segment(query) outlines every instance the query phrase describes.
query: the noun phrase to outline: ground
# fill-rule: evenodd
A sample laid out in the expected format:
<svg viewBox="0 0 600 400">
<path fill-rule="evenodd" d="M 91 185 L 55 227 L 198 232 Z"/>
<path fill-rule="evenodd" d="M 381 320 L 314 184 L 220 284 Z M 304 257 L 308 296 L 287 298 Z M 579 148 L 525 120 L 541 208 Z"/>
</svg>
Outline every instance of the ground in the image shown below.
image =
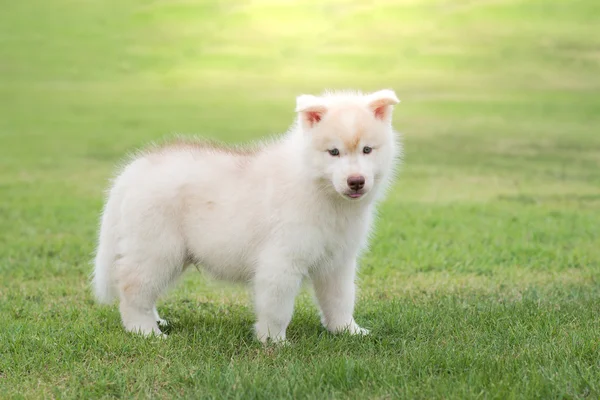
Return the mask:
<svg viewBox="0 0 600 400">
<path fill-rule="evenodd" d="M 185 397 L 190 398 L 598 398 L 600 391 L 600 4 L 595 0 L 409 0 L 376 2 L 254 1 L 31 0 L 4 2 L 0 16 L 0 393 L 7 398 Z M 253 315 L 245 288 L 216 283 L 193 270 L 159 303 L 159 310 L 171 323 L 168 340 L 139 338 L 122 331 L 117 308 L 95 305 L 88 285 L 100 211 L 107 182 L 125 155 L 146 143 L 175 133 L 198 134 L 232 143 L 254 139 L 285 131 L 294 117 L 295 95 L 331 88 L 394 89 L 402 101 L 393 117 L 405 143 L 404 166 L 382 207 L 370 251 L 362 257 L 356 320 L 373 331 L 369 337 L 332 336 L 322 329 L 308 289 L 300 296 L 289 332 L 290 346 L 264 348 L 252 338 Z"/>
</svg>

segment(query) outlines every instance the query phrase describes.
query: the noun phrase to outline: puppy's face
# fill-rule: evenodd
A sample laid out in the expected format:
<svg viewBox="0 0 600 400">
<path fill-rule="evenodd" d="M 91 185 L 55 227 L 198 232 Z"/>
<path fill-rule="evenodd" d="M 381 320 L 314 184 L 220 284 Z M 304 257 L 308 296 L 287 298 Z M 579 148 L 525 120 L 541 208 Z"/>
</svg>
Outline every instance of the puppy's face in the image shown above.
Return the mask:
<svg viewBox="0 0 600 400">
<path fill-rule="evenodd" d="M 316 177 L 325 183 L 326 189 L 331 189 L 344 198 L 350 201 L 358 201 L 368 196 L 389 173 L 393 166 L 395 151 L 395 138 L 391 123 L 392 106 L 398 102 L 394 92 L 385 90 L 366 96 L 338 96 L 330 98 L 325 97 L 301 96 L 297 101 L 304 135 L 308 135 L 307 145 L 309 149 L 310 164 Z"/>
</svg>

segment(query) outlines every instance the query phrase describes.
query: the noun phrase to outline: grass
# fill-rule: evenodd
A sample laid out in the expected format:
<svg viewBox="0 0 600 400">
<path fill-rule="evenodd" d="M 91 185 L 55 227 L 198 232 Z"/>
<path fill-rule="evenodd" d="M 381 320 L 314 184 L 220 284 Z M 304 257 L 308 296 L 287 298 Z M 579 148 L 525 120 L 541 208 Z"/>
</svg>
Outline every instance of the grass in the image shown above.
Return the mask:
<svg viewBox="0 0 600 400">
<path fill-rule="evenodd" d="M 599 398 L 600 390 L 600 8 L 595 0 L 501 0 L 495 1 L 425 0 L 381 1 L 377 7 L 358 1 L 312 2 L 120 1 L 35 0 L 4 3 L 0 15 L 0 310 L 0 398 L 192 397 L 196 398 Z M 104 189 L 118 162 L 131 150 L 172 133 L 196 133 L 234 143 L 284 131 L 292 120 L 296 94 L 345 87 L 368 90 L 392 86 L 403 101 L 396 110 L 395 125 L 403 133 L 406 152 L 402 173 L 382 208 L 371 251 L 362 258 L 357 321 L 373 330 L 368 338 L 333 336 L 323 331 L 307 290 L 299 299 L 289 332 L 290 346 L 264 348 L 252 339 L 252 312 L 246 289 L 217 283 L 192 270 L 158 306 L 171 323 L 169 340 L 145 339 L 123 333 L 116 308 L 95 305 L 87 284 Z"/>
</svg>

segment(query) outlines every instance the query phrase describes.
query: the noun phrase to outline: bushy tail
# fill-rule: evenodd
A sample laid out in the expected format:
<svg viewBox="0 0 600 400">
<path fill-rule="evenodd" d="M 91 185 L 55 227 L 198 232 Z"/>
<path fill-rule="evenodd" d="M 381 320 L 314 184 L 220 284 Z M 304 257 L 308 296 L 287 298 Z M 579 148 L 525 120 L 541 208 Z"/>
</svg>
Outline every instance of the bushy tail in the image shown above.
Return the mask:
<svg viewBox="0 0 600 400">
<path fill-rule="evenodd" d="M 93 273 L 92 284 L 97 301 L 104 304 L 110 304 L 116 296 L 116 289 L 115 289 L 112 275 L 117 255 L 117 226 L 119 217 L 116 199 L 111 195 L 108 200 L 103 213 L 100 231 L 99 240 L 94 263 L 95 264 Z"/>
</svg>

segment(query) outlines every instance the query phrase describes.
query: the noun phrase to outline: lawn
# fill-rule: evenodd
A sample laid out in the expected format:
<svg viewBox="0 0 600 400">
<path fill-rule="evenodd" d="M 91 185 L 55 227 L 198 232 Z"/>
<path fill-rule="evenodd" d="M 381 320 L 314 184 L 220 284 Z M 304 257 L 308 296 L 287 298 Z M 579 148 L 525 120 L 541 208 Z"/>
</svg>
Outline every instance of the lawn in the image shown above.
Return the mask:
<svg viewBox="0 0 600 400">
<path fill-rule="evenodd" d="M 596 0 L 412 0 L 371 2 L 351 1 L 288 1 L 31 0 L 3 2 L 0 17 L 0 359 L 0 397 L 5 398 L 433 398 L 600 398 L 600 3 Z M 264 347 L 253 339 L 251 299 L 246 288 L 215 282 L 192 269 L 159 304 L 159 312 L 171 322 L 168 339 L 146 339 L 123 332 L 117 308 L 96 305 L 89 290 L 89 276 L 104 192 L 119 163 L 129 153 L 151 141 L 177 133 L 202 135 L 228 142 L 243 142 L 285 131 L 294 118 L 295 95 L 333 88 L 375 89 L 394 88 L 402 102 L 395 110 L 395 126 L 402 134 L 406 152 L 400 176 L 384 201 L 370 251 L 362 257 L 356 320 L 373 331 L 369 337 L 332 336 L 322 329 L 308 286 L 299 298 L 289 332 L 290 346 Z"/>
</svg>

